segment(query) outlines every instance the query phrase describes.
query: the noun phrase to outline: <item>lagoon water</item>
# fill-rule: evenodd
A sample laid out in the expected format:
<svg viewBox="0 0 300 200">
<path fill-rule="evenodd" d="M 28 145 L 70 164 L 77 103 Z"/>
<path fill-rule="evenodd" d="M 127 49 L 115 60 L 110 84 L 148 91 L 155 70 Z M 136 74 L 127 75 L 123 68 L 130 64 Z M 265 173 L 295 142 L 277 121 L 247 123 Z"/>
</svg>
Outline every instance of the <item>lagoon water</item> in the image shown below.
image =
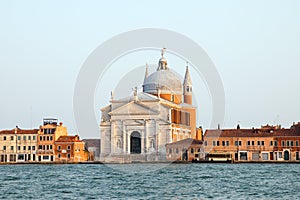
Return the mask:
<svg viewBox="0 0 300 200">
<path fill-rule="evenodd" d="M 159 164 L 136 164 L 114 165 L 91 165 L 4 165 L 0 166 L 0 199 L 14 199 L 18 198 L 25 199 L 130 199 L 300 199 L 300 165 L 294 164 L 171 164 L 167 165 Z"/>
</svg>

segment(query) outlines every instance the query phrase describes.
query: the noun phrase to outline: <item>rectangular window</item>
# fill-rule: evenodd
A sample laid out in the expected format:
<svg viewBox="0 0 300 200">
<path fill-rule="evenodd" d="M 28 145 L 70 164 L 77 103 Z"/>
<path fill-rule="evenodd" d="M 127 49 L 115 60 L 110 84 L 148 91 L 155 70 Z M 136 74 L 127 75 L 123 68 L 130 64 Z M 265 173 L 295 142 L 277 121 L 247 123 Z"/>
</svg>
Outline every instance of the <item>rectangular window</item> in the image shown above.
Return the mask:
<svg viewBox="0 0 300 200">
<path fill-rule="evenodd" d="M 261 145 L 264 146 L 264 141 L 261 141 Z"/>
<path fill-rule="evenodd" d="M 255 143 L 253 142 L 255 141 L 252 141 L 252 145 L 253 147 Z"/>
<path fill-rule="evenodd" d="M 34 137 L 31 139 L 36 140 L 36 136 L 32 136 Z"/>
<path fill-rule="evenodd" d="M 6 150 L 6 146 L 3 146 L 3 150 L 5 151 Z"/>
<path fill-rule="evenodd" d="M 6 136 L 5 137 L 4 135 L 3 140 L 6 140 Z"/>
<path fill-rule="evenodd" d="M 285 141 L 283 139 L 282 141 L 282 147 L 286 146 L 285 145 Z"/>
<path fill-rule="evenodd" d="M 18 160 L 24 160 L 24 154 L 19 154 L 18 156 Z"/>
<path fill-rule="evenodd" d="M 18 140 L 21 140 L 21 136 L 18 136 Z"/>
<path fill-rule="evenodd" d="M 217 141 L 217 146 L 220 146 L 220 142 L 219 141 Z M 68 148 L 68 149 L 70 149 Z M 68 146 L 69 147 L 69 146 Z"/>
<path fill-rule="evenodd" d="M 204 145 L 207 146 L 207 141 L 204 141 Z"/>
<path fill-rule="evenodd" d="M 52 150 L 52 145 L 48 145 L 50 146 L 50 150 Z"/>
<path fill-rule="evenodd" d="M 40 141 L 44 140 L 43 139 L 42 135 L 41 137 L 40 135 Z"/>
<path fill-rule="evenodd" d="M 50 138 L 51 142 L 53 139 L 53 137 L 51 135 Z"/>
<path fill-rule="evenodd" d="M 70 154 L 66 155 L 68 156 L 68 159 L 70 159 Z"/>
<path fill-rule="evenodd" d="M 35 151 L 35 146 L 32 146 L 32 150 Z"/>
<path fill-rule="evenodd" d="M 31 146 L 28 146 L 28 150 L 31 150 Z"/>
<path fill-rule="evenodd" d="M 257 146 L 260 146 L 260 141 L 257 141 Z"/>
<path fill-rule="evenodd" d="M 296 160 L 300 160 L 299 153 L 300 152 L 296 152 Z"/>
<path fill-rule="evenodd" d="M 239 146 L 242 146 L 242 141 L 239 141 Z"/>
<path fill-rule="evenodd" d="M 43 156 L 43 160 L 49 160 L 49 156 Z"/>
<path fill-rule="evenodd" d="M 31 140 L 31 136 L 28 136 L 28 140 Z"/>
<path fill-rule="evenodd" d="M 26 136 L 23 136 L 23 140 L 26 140 Z"/>
<path fill-rule="evenodd" d="M 247 145 L 250 146 L 251 144 L 251 142 L 249 141 L 247 141 Z"/>
<path fill-rule="evenodd" d="M 269 154 L 267 153 L 262 153 L 262 160 L 269 160 Z"/>
<path fill-rule="evenodd" d="M 61 146 L 58 146 L 58 150 L 62 149 L 61 148 Z"/>
<path fill-rule="evenodd" d="M 290 141 L 286 141 L 286 146 L 290 146 Z"/>
<path fill-rule="evenodd" d="M 282 158 L 282 152 L 278 152 L 278 158 Z"/>
<path fill-rule="evenodd" d="M 14 140 L 14 136 L 11 136 L 11 140 Z"/>
<path fill-rule="evenodd" d="M 11 148 L 12 152 L 14 150 L 14 146 L 11 146 L 10 150 Z"/>
<path fill-rule="evenodd" d="M 238 146 L 238 141 L 235 141 L 235 146 Z"/>
<path fill-rule="evenodd" d="M 226 141 L 226 146 L 229 146 L 229 141 Z"/>
<path fill-rule="evenodd" d="M 39 145 L 39 150 L 42 150 L 42 145 Z"/>
<path fill-rule="evenodd" d="M 270 141 L 270 146 L 273 146 L 273 141 Z"/>
<path fill-rule="evenodd" d="M 294 141 L 290 141 L 290 144 L 293 148 L 294 144 Z"/>
<path fill-rule="evenodd" d="M 25 151 L 26 150 L 26 146 L 23 146 L 23 150 Z"/>
<path fill-rule="evenodd" d="M 213 141 L 213 146 L 216 146 L 216 141 Z"/>
<path fill-rule="evenodd" d="M 225 146 L 225 141 L 222 141 L 222 146 Z"/>
<path fill-rule="evenodd" d="M 297 147 L 299 146 L 299 141 L 298 140 L 295 142 Z"/>
<path fill-rule="evenodd" d="M 278 147 L 276 146 L 278 146 L 278 142 L 275 140 L 274 142 L 274 146 Z"/>
<path fill-rule="evenodd" d="M 21 147 L 19 145 L 18 148 L 19 152 L 21 149 Z"/>
</svg>

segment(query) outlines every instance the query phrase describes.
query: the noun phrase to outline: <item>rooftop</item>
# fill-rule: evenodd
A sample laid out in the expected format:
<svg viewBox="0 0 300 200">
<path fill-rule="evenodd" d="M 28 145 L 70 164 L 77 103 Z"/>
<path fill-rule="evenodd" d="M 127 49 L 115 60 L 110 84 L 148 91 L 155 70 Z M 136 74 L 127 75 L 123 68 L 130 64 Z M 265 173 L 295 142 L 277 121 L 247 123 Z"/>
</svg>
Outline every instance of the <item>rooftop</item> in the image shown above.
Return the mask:
<svg viewBox="0 0 300 200">
<path fill-rule="evenodd" d="M 9 130 L 4 130 L 0 131 L 0 134 L 37 134 L 39 130 L 40 129 L 36 129 L 24 130 L 17 127 L 15 129 Z"/>
</svg>

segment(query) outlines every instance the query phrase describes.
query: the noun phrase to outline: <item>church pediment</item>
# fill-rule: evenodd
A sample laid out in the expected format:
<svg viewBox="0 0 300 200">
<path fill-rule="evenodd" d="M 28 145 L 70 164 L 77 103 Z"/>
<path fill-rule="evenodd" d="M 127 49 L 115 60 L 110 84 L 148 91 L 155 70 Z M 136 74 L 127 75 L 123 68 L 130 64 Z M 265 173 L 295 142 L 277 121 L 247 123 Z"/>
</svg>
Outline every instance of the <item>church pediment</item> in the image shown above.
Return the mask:
<svg viewBox="0 0 300 200">
<path fill-rule="evenodd" d="M 158 115 L 159 113 L 159 111 L 153 109 L 141 103 L 137 102 L 131 102 L 127 104 L 118 108 L 114 110 L 109 113 L 111 115 Z"/>
</svg>

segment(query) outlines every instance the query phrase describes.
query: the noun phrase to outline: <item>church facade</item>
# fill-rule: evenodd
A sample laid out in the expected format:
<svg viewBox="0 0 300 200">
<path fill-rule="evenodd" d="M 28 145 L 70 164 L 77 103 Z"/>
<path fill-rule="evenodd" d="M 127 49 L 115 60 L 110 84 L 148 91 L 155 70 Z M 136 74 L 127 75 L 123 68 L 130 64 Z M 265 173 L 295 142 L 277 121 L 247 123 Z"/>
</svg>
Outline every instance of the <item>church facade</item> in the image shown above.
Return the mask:
<svg viewBox="0 0 300 200">
<path fill-rule="evenodd" d="M 121 99 L 114 99 L 113 93 L 109 105 L 101 109 L 102 114 L 100 126 L 101 138 L 101 149 L 100 160 L 106 162 L 130 162 L 134 160 L 147 161 L 164 160 L 166 157 L 166 144 L 190 138 L 200 140 L 202 140 L 202 129 L 196 127 L 196 108 L 192 104 L 192 83 L 188 67 L 186 69 L 183 84 L 180 79 L 169 67 L 167 61 L 164 57 L 164 49 L 158 64 L 157 70 L 153 73 L 149 75 L 147 66 L 143 86 L 143 92 L 138 92 L 136 87 L 132 95 Z"/>
</svg>

